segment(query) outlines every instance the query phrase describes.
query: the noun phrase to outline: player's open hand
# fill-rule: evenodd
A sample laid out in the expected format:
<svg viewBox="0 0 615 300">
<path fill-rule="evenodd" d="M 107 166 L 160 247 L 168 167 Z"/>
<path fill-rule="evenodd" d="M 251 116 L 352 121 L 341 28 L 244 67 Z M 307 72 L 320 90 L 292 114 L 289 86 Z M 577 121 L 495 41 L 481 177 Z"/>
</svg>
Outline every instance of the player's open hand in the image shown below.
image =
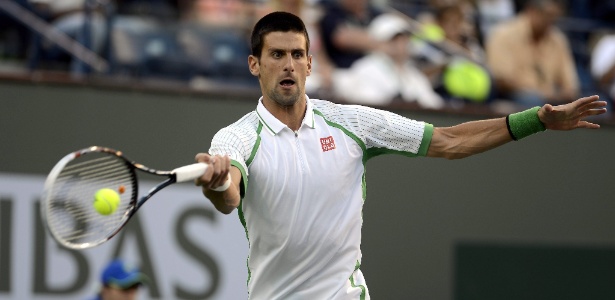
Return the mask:
<svg viewBox="0 0 615 300">
<path fill-rule="evenodd" d="M 595 95 L 594 96 L 584 97 L 567 104 L 553 106 L 549 104 L 545 104 L 538 112 L 538 116 L 547 129 L 554 130 L 570 130 L 578 128 L 586 128 L 595 129 L 600 128 L 600 125 L 589 122 L 585 120 L 588 117 L 603 114 L 607 111 L 605 107 L 608 104 L 604 101 L 599 101 L 599 96 Z"/>
</svg>

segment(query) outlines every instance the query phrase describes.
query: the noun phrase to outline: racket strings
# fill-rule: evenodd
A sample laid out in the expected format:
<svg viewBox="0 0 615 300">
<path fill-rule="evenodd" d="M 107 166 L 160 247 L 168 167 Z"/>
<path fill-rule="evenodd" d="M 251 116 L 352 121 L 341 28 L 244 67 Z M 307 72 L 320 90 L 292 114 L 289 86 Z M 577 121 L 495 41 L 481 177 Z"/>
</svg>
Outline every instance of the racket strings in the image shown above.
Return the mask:
<svg viewBox="0 0 615 300">
<path fill-rule="evenodd" d="M 84 179 L 93 178 L 101 178 L 108 177 L 108 175 L 113 176 L 117 175 L 117 169 L 118 167 L 117 160 L 110 156 L 100 158 L 91 160 L 72 164 L 71 166 L 66 166 L 62 173 L 62 177 L 69 177 L 74 175 L 79 174 L 80 178 Z"/>
<path fill-rule="evenodd" d="M 79 156 L 67 163 L 57 176 L 47 197 L 46 215 L 49 228 L 57 239 L 68 245 L 85 245 L 102 243 L 111 237 L 123 224 L 128 217 L 127 215 L 134 203 L 132 199 L 136 188 L 136 180 L 134 172 L 128 163 L 117 156 L 107 153 L 90 153 Z M 103 215 L 96 211 L 93 205 L 96 192 L 104 188 L 109 188 L 116 191 L 120 196 L 120 202 L 116 210 L 108 215 Z"/>
</svg>

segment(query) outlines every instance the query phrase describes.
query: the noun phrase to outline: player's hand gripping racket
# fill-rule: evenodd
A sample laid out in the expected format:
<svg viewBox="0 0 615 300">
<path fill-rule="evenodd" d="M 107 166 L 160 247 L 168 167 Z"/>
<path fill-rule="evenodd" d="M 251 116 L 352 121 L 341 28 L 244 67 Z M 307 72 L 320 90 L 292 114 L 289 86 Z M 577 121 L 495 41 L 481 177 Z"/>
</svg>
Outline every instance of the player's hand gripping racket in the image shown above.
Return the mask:
<svg viewBox="0 0 615 300">
<path fill-rule="evenodd" d="M 74 249 L 84 249 L 99 245 L 107 241 L 117 234 L 121 229 L 145 202 L 160 190 L 174 183 L 194 180 L 204 174 L 209 165 L 202 163 L 197 163 L 178 168 L 171 171 L 160 171 L 148 168 L 142 165 L 129 160 L 119 151 L 108 148 L 95 146 L 68 154 L 57 163 L 51 171 L 46 180 L 41 203 L 41 212 L 44 223 L 54 238 L 63 246 Z M 118 206 L 105 214 L 101 214 L 93 205 L 96 192 L 102 189 L 109 189 L 113 190 L 112 194 L 119 195 L 120 200 Z M 138 199 L 138 180 L 136 171 L 167 177 L 145 195 Z M 226 190 L 230 185 L 230 176 L 224 185 L 215 190 L 221 191 Z"/>
</svg>

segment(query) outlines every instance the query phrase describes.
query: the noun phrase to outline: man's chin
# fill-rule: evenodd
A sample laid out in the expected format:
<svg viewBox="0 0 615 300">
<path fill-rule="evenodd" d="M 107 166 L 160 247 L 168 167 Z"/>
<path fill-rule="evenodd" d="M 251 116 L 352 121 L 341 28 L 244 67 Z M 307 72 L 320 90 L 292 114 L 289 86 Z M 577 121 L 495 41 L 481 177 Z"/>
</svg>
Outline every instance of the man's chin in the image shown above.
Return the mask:
<svg viewBox="0 0 615 300">
<path fill-rule="evenodd" d="M 289 92 L 276 93 L 272 98 L 278 105 L 285 106 L 292 106 L 297 103 L 301 98 L 302 100 L 302 95 L 300 92 L 292 91 L 287 91 Z"/>
</svg>

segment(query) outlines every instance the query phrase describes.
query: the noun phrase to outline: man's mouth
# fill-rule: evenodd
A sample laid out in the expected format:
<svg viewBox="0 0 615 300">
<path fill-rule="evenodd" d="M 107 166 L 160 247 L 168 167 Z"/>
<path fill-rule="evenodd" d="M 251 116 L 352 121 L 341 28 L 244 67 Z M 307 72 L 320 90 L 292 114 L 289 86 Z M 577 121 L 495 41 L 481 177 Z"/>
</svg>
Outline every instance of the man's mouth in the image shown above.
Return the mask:
<svg viewBox="0 0 615 300">
<path fill-rule="evenodd" d="M 291 79 L 285 79 L 280 82 L 280 84 L 281 86 L 286 87 L 290 87 L 294 85 L 295 83 L 295 81 Z"/>
</svg>

